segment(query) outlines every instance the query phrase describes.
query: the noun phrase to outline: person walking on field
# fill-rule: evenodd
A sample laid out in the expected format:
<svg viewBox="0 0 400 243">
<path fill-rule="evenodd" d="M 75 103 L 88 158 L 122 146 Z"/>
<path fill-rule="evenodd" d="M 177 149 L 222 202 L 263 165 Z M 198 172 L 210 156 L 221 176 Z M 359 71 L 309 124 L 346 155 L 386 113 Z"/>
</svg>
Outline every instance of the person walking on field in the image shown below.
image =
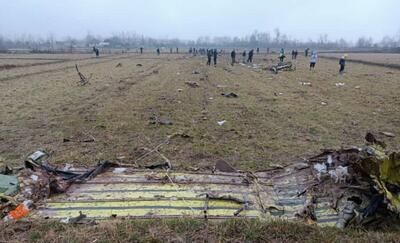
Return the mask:
<svg viewBox="0 0 400 243">
<path fill-rule="evenodd" d="M 315 66 L 317 62 L 318 58 L 317 52 L 313 52 L 315 51 L 311 52 L 310 59 L 310 70 L 315 69 Z"/>
<path fill-rule="evenodd" d="M 340 67 L 339 74 L 343 74 L 345 71 L 346 60 L 347 54 L 344 55 L 340 58 L 339 63 Z"/>
<path fill-rule="evenodd" d="M 217 49 L 214 49 L 213 54 L 213 56 L 214 66 L 218 65 L 217 64 L 217 58 L 218 54 Z"/>
<path fill-rule="evenodd" d="M 252 63 L 253 59 L 254 51 L 253 49 L 251 50 L 250 50 L 248 54 L 248 58 L 247 62 Z"/>
<path fill-rule="evenodd" d="M 231 53 L 231 64 L 233 67 L 236 62 L 236 53 L 234 49 L 233 50 Z"/>
</svg>

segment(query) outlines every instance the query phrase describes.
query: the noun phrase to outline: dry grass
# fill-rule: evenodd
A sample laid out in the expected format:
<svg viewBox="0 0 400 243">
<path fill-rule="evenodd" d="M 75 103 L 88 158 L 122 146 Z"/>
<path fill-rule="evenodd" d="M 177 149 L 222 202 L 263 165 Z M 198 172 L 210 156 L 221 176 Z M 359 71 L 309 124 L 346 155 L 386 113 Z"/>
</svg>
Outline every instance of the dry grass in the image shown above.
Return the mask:
<svg viewBox="0 0 400 243">
<path fill-rule="evenodd" d="M 222 222 L 214 221 L 205 221 L 186 219 L 176 219 L 172 220 L 130 220 L 103 222 L 94 226 L 80 226 L 67 225 L 54 221 L 44 220 L 32 222 L 20 222 L 9 224 L 0 223 L 0 242 L 41 242 L 45 243 L 56 242 L 137 242 L 394 242 L 398 241 L 400 234 L 396 231 L 383 230 L 379 231 L 365 231 L 354 229 L 343 231 L 332 228 L 321 228 L 300 223 L 290 223 L 282 221 L 267 222 L 255 220 L 230 220 Z"/>
<path fill-rule="evenodd" d="M 205 59 L 173 55 L 143 55 L 127 54 L 100 58 L 80 57 L 79 63 L 81 72 L 88 76 L 92 74 L 91 84 L 83 87 L 77 85 L 78 77 L 74 68 L 75 61 L 0 71 L 0 157 L 19 165 L 26 154 L 41 148 L 51 152 L 53 163 L 73 163 L 81 165 L 93 164 L 100 159 L 118 160 L 127 163 L 133 163 L 149 149 L 156 147 L 170 135 L 178 132 L 186 134 L 190 137 L 176 137 L 159 149 L 178 169 L 209 168 L 219 159 L 227 160 L 237 168 L 248 170 L 260 170 L 269 168 L 272 164 L 285 164 L 317 153 L 324 148 L 363 144 L 363 135 L 368 131 L 388 131 L 396 134 L 396 138 L 386 139 L 390 150 L 400 150 L 399 104 L 400 71 L 381 67 L 353 64 L 348 64 L 348 73 L 344 76 L 338 76 L 337 61 L 321 59 L 315 72 L 308 71 L 306 58 L 301 57 L 297 64 L 297 71 L 275 74 L 238 65 L 231 67 L 226 59 L 222 59 L 218 67 L 205 67 Z M 367 232 L 356 230 L 342 232 L 329 228 L 324 229 L 293 223 L 237 220 L 205 223 L 204 221 L 187 220 L 122 221 L 104 222 L 97 226 L 71 226 L 52 221 L 22 222 L 12 225 L 1 225 L 0 241 L 9 242 L 160 242 L 164 241 L 187 242 L 266 242 L 372 242 L 395 241 L 399 239 L 398 231 Z M 171 120 L 173 125 L 150 124 L 151 117 L 159 117 Z M 162 158 L 151 156 L 136 162 L 140 165 L 157 162 Z M 268 65 L 275 56 L 259 56 L 256 61 Z M 229 99 L 221 96 L 221 92 L 234 92 L 240 96 L 236 99 Z M 191 89 L 184 81 L 197 81 L 201 87 Z M 95 137 L 95 143 L 79 142 L 84 136 Z M 311 82 L 313 86 L 303 86 L 298 82 Z M 334 85 L 339 82 L 344 82 L 346 86 L 339 88 Z M 227 120 L 224 126 L 216 125 L 219 120 Z M 63 142 L 63 138 L 70 138 L 71 142 Z M 191 74 L 195 69 L 201 74 Z M 119 62 L 123 67 L 116 67 Z"/>
<path fill-rule="evenodd" d="M 368 131 L 388 131 L 399 135 L 399 108 L 400 100 L 397 91 L 400 86 L 400 71 L 358 64 L 350 64 L 346 76 L 338 76 L 336 61 L 321 59 L 315 72 L 308 71 L 306 58 L 301 57 L 294 72 L 283 72 L 277 75 L 264 71 L 238 65 L 231 67 L 226 59 L 222 59 L 217 68 L 204 66 L 205 59 L 173 55 L 160 56 L 127 54 L 100 58 L 91 58 L 79 61 L 80 69 L 86 76 L 93 74 L 90 85 L 83 87 L 77 85 L 78 77 L 73 67 L 74 61 L 63 63 L 1 71 L 0 78 L 7 74 L 11 79 L 0 81 L 0 141 L 0 157 L 19 165 L 24 156 L 40 147 L 52 152 L 52 162 L 61 163 L 93 164 L 96 160 L 103 159 L 115 160 L 119 158 L 126 163 L 132 163 L 144 153 L 146 148 L 151 149 L 165 140 L 167 136 L 177 132 L 187 133 L 191 138 L 177 137 L 159 150 L 178 168 L 187 169 L 194 167 L 209 169 L 217 159 L 224 159 L 240 169 L 262 170 L 273 164 L 291 162 L 317 153 L 324 148 L 363 144 L 363 135 Z M 95 143 L 84 143 L 76 141 L 63 142 L 64 138 L 83 135 L 95 137 Z M 173 125 L 150 124 L 150 118 L 155 116 L 171 120 Z M 400 136 L 387 140 L 390 149 L 400 150 Z M 221 96 L 221 92 L 236 92 L 240 98 L 231 99 Z M 261 56 L 255 61 L 267 65 L 274 56 Z M 152 157 L 140 161 L 140 165 L 156 162 L 162 158 Z M 185 81 L 197 81 L 201 86 L 195 89 L 185 85 Z M 303 86 L 298 82 L 311 82 L 313 86 Z M 344 82 L 346 86 L 339 88 L 334 85 L 339 82 Z M 224 126 L 216 125 L 219 120 L 227 120 Z M 11 78 L 16 75 L 27 75 L 19 78 Z M 191 74 L 195 69 L 201 74 Z M 120 62 L 123 67 L 115 67 Z"/>
</svg>

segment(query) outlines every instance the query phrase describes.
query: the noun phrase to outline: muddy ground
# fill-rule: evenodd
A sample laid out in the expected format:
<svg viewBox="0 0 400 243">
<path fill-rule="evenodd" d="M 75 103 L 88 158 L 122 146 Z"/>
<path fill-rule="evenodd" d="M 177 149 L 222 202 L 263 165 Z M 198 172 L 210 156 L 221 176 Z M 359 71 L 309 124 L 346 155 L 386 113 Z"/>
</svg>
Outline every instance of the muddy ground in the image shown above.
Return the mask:
<svg viewBox="0 0 400 243">
<path fill-rule="evenodd" d="M 142 156 L 156 148 L 178 169 L 210 169 L 217 160 L 224 160 L 242 170 L 263 170 L 275 165 L 287 164 L 318 153 L 322 149 L 363 144 L 363 137 L 367 131 L 395 133 L 395 138 L 385 138 L 390 150 L 400 150 L 400 97 L 398 93 L 400 86 L 400 70 L 354 63 L 349 63 L 347 72 L 344 76 L 338 75 L 338 61 L 320 58 L 315 71 L 308 71 L 308 60 L 300 55 L 297 61 L 297 70 L 276 75 L 262 69 L 277 61 L 276 55 L 256 54 L 255 63 L 260 65 L 255 68 L 242 65 L 229 66 L 228 56 L 219 58 L 217 67 L 207 67 L 205 58 L 183 54 L 141 55 L 134 53 L 94 58 L 90 55 L 2 55 L 1 64 L 19 64 L 24 66 L 0 70 L 0 158 L 19 165 L 26 155 L 38 149 L 50 151 L 52 163 L 66 163 L 91 165 L 103 159 L 142 166 L 164 160 L 161 155 Z M 80 71 L 90 79 L 90 85 L 79 86 L 75 63 L 79 65 Z M 226 98 L 220 94 L 224 92 L 234 92 L 239 98 Z M 186 84 L 187 80 L 197 82 L 200 87 L 192 87 Z M 36 57 L 42 65 L 31 65 Z M 224 120 L 225 124 L 221 126 L 216 123 Z M 168 136 L 177 134 L 167 142 Z M 345 83 L 337 88 L 336 83 Z"/>
</svg>

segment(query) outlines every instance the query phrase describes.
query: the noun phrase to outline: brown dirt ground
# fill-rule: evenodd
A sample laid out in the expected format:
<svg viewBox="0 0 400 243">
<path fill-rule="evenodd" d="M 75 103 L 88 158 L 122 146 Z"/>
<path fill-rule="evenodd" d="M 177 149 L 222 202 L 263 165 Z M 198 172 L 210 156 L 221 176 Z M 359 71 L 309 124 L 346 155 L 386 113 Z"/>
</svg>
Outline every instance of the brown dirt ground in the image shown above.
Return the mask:
<svg viewBox="0 0 400 243">
<path fill-rule="evenodd" d="M 50 151 L 52 155 L 51 162 L 59 163 L 93 164 L 100 159 L 119 160 L 125 163 L 137 163 L 142 165 L 159 161 L 160 157 L 152 156 L 136 161 L 148 149 L 152 149 L 166 140 L 167 136 L 176 133 L 186 133 L 190 138 L 176 137 L 160 148 L 160 152 L 170 159 L 173 165 L 182 169 L 199 168 L 210 168 L 216 160 L 223 159 L 240 169 L 263 170 L 274 164 L 285 164 L 314 154 L 325 148 L 363 144 L 363 135 L 368 131 L 385 131 L 395 133 L 397 137 L 385 139 L 391 150 L 400 150 L 399 86 L 400 71 L 396 70 L 359 64 L 349 64 L 347 74 L 343 76 L 337 74 L 337 61 L 321 59 L 315 71 L 309 71 L 305 57 L 300 57 L 297 64 L 297 71 L 272 74 L 268 71 L 250 68 L 241 65 L 229 66 L 227 58 L 220 58 L 218 67 L 206 67 L 204 58 L 185 55 L 151 55 L 126 54 L 94 58 L 87 54 L 87 59 L 0 71 L 0 155 L 4 160 L 19 164 L 27 154 L 40 148 Z M 91 84 L 83 87 L 77 85 L 78 77 L 74 67 L 75 63 L 79 63 L 81 72 L 88 76 L 92 75 Z M 257 56 L 255 62 L 267 67 L 276 56 Z M 152 116 L 172 120 L 172 125 L 150 124 Z M 235 92 L 240 98 L 234 99 L 222 97 L 221 92 Z M 187 86 L 184 81 L 197 81 L 201 87 L 195 88 Z M 80 142 L 79 137 L 95 137 L 95 142 Z M 342 81 L 346 86 L 338 88 L 334 85 Z M 312 86 L 303 86 L 299 82 L 311 82 Z M 222 126 L 216 125 L 219 120 L 228 121 Z M 71 142 L 63 142 L 64 138 L 71 138 Z M 195 69 L 201 74 L 191 74 Z M 123 67 L 115 67 L 120 62 Z"/>
<path fill-rule="evenodd" d="M 51 162 L 90 165 L 101 159 L 117 160 L 126 163 L 136 163 L 140 166 L 160 161 L 162 157 L 150 156 L 139 160 L 145 152 L 166 141 L 167 136 L 176 133 L 189 135 L 175 137 L 161 147 L 159 151 L 180 169 L 209 169 L 219 159 L 226 160 L 239 169 L 250 170 L 263 170 L 277 164 L 286 164 L 315 154 L 324 148 L 357 145 L 363 144 L 363 135 L 368 131 L 386 131 L 396 134 L 396 138 L 385 138 L 389 150 L 400 150 L 399 85 L 400 71 L 381 67 L 349 63 L 346 75 L 338 75 L 337 60 L 320 59 L 315 71 L 309 72 L 306 58 L 300 56 L 296 72 L 284 72 L 274 75 L 267 71 L 237 65 L 231 68 L 227 58 L 221 58 L 217 67 L 206 67 L 204 58 L 181 55 L 145 55 L 127 54 L 93 58 L 89 55 L 71 56 L 65 55 L 61 57 L 41 54 L 39 58 L 47 60 L 62 59 L 66 62 L 43 65 L 20 67 L 0 71 L 0 157 L 19 166 L 26 155 L 40 148 L 52 152 Z M 130 220 L 103 222 L 96 226 L 72 226 L 49 220 L 21 222 L 8 224 L 0 223 L 0 242 L 207 242 L 396 242 L 399 238 L 398 230 L 368 231 L 353 229 L 344 231 L 284 222 L 266 222 L 243 220 L 232 220 L 224 222 L 205 222 L 197 220 L 180 219 L 140 221 Z M 89 86 L 77 86 L 78 77 L 74 67 L 75 63 L 79 64 L 81 72 L 88 76 L 92 75 Z M 256 56 L 256 62 L 266 66 L 271 65 L 277 56 Z M 171 120 L 173 125 L 149 124 L 153 116 Z M 231 99 L 221 96 L 221 92 L 235 92 L 240 98 Z M 200 83 L 198 88 L 190 88 L 184 81 L 194 81 Z M 346 86 L 338 88 L 334 85 L 342 81 Z M 223 126 L 216 125 L 219 120 L 227 120 Z M 312 86 L 303 86 L 299 82 L 311 82 Z M 7 58 L 18 58 L 22 55 L 8 55 Z M 88 139 L 94 138 L 95 142 L 82 142 Z M 191 74 L 195 70 L 201 74 Z"/>
</svg>

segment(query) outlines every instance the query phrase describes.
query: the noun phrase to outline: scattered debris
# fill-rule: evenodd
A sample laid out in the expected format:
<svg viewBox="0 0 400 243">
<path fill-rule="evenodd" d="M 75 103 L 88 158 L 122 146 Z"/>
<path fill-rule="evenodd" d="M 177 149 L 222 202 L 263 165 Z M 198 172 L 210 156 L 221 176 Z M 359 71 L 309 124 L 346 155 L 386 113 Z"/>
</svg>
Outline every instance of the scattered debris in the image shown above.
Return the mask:
<svg viewBox="0 0 400 243">
<path fill-rule="evenodd" d="M 226 88 L 228 86 L 224 85 L 217 85 L 217 88 Z"/>
<path fill-rule="evenodd" d="M 322 105 L 324 106 L 328 104 L 325 102 L 321 102 L 321 106 Z"/>
<path fill-rule="evenodd" d="M 78 74 L 78 75 L 80 78 L 79 84 L 83 86 L 84 85 L 89 84 L 89 79 L 91 78 L 91 74 L 89 78 L 87 78 L 79 71 L 78 66 L 79 65 L 75 64 L 76 70 Z"/>
<path fill-rule="evenodd" d="M 177 89 L 178 92 L 182 92 L 184 90 L 182 89 Z"/>
<path fill-rule="evenodd" d="M 304 86 L 311 86 L 311 83 L 309 82 L 300 82 L 298 83 Z"/>
<path fill-rule="evenodd" d="M 355 86 L 355 89 L 360 89 L 360 86 Z"/>
<path fill-rule="evenodd" d="M 193 88 L 195 88 L 199 87 L 199 86 L 198 82 L 192 81 L 187 81 L 184 83 Z"/>
<path fill-rule="evenodd" d="M 226 120 L 221 120 L 223 121 L 217 121 L 217 124 L 220 126 L 224 125 L 226 122 Z"/>
<path fill-rule="evenodd" d="M 195 75 L 200 74 L 200 72 L 195 70 L 191 73 Z"/>
<path fill-rule="evenodd" d="M 137 67 L 142 67 L 143 65 L 139 63 L 140 64 L 136 64 Z"/>
<path fill-rule="evenodd" d="M 153 74 L 158 74 L 160 72 L 157 70 L 153 70 Z"/>
<path fill-rule="evenodd" d="M 238 95 L 232 92 L 228 92 L 230 93 L 222 93 L 221 95 L 226 97 L 229 98 L 238 98 Z"/>
<path fill-rule="evenodd" d="M 122 63 L 118 63 L 116 66 L 116 68 L 121 67 L 122 67 Z"/>
</svg>

